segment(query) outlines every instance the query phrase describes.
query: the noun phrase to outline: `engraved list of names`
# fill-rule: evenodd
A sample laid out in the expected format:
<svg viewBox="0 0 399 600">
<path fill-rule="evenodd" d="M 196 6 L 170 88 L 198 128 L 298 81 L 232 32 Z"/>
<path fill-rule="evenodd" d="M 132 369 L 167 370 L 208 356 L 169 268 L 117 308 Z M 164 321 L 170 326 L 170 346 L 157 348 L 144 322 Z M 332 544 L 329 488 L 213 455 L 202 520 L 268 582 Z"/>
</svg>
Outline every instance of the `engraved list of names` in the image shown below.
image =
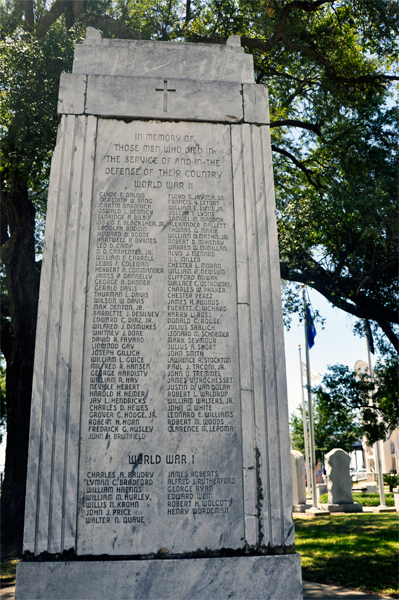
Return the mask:
<svg viewBox="0 0 399 600">
<path fill-rule="evenodd" d="M 147 554 L 166 548 L 171 553 L 191 552 L 199 548 L 241 548 L 243 529 L 241 411 L 239 389 L 235 247 L 233 215 L 230 127 L 226 125 L 99 120 L 93 191 L 85 333 L 78 528 L 81 554 Z"/>
</svg>

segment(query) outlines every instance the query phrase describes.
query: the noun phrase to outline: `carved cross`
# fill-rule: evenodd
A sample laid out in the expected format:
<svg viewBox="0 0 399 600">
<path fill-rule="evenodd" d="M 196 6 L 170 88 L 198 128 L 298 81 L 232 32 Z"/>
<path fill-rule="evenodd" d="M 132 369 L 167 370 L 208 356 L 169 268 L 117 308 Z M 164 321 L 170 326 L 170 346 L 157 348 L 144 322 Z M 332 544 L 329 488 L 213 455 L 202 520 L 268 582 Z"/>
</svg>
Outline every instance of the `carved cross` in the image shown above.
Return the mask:
<svg viewBox="0 0 399 600">
<path fill-rule="evenodd" d="M 176 92 L 176 90 L 174 89 L 168 89 L 167 86 L 167 80 L 164 80 L 164 84 L 163 88 L 156 88 L 156 91 L 160 91 L 164 92 L 163 101 L 163 112 L 167 112 L 167 96 L 168 92 Z"/>
</svg>

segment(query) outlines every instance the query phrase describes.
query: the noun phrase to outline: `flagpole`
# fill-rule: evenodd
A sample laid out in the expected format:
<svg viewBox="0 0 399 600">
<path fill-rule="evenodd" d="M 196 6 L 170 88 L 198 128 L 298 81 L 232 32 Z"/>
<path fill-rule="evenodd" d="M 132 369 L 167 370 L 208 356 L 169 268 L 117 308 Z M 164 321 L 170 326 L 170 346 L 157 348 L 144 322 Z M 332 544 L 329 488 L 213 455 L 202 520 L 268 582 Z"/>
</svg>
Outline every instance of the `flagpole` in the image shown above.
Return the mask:
<svg viewBox="0 0 399 600">
<path fill-rule="evenodd" d="M 305 294 L 305 286 L 303 283 L 303 299 L 304 321 L 305 340 L 306 358 L 307 381 L 308 401 L 309 424 L 310 442 L 311 477 L 312 485 L 312 504 L 313 508 L 317 508 L 316 487 L 316 470 L 315 447 L 314 433 L 313 412 L 312 395 L 311 391 L 310 372 L 309 343 L 308 345 L 307 328 L 306 301 Z"/>
<path fill-rule="evenodd" d="M 381 461 L 379 440 L 377 440 L 374 445 L 373 449 L 374 453 L 374 459 L 376 464 L 378 476 L 380 503 L 380 507 L 386 507 L 385 495 Z M 368 327 L 366 327 L 367 352 L 368 358 L 368 364 L 371 384 L 373 384 L 374 379 L 371 359 L 370 344 L 371 346 L 370 333 Z M 370 401 L 372 402 L 372 396 L 373 392 L 371 391 L 370 395 L 371 395 Z"/>
<path fill-rule="evenodd" d="M 311 487 L 309 465 L 309 459 L 308 436 L 307 419 L 305 401 L 304 397 L 303 378 L 302 369 L 301 348 L 301 344 L 298 345 L 299 353 L 300 373 L 300 377 L 302 396 L 303 425 L 304 438 L 305 454 L 305 463 L 307 484 L 309 492 Z"/>
</svg>

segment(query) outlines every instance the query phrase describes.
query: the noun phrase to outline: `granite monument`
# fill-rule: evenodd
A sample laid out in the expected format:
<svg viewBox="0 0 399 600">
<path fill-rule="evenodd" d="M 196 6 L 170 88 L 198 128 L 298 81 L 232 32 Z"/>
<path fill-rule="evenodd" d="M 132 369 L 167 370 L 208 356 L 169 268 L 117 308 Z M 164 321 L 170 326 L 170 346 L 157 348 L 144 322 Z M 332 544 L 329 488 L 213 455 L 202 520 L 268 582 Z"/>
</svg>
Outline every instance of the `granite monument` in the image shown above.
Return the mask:
<svg viewBox="0 0 399 600">
<path fill-rule="evenodd" d="M 252 56 L 244 53 L 237 36 L 220 45 L 102 39 L 99 32 L 88 27 L 86 40 L 76 47 L 73 72 L 62 76 L 59 93 L 60 128 L 52 162 L 40 297 L 33 388 L 23 561 L 18 565 L 16 599 L 69 600 L 251 598 L 299 600 L 302 596 L 300 557 L 294 550 L 290 457 L 278 251 L 273 185 L 267 89 L 254 83 Z"/>
</svg>

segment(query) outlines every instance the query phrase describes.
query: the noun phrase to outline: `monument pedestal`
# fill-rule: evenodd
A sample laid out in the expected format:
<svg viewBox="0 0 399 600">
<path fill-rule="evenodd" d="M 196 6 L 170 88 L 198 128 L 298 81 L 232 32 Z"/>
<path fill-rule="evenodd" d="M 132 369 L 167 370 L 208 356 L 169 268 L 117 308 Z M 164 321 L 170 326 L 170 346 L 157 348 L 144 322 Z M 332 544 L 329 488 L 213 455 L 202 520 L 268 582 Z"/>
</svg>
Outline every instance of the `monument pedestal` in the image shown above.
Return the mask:
<svg viewBox="0 0 399 600">
<path fill-rule="evenodd" d="M 24 562 L 17 564 L 17 575 L 16 599 L 47 600 L 166 600 L 225 600 L 232 598 L 251 600 L 283 600 L 302 597 L 302 592 L 300 558 L 298 554 L 274 556 L 253 556 L 189 559 L 173 559 L 57 562 L 44 562 L 40 563 Z"/>
<path fill-rule="evenodd" d="M 305 514 L 310 517 L 316 517 L 314 518 L 320 517 L 327 516 L 330 514 L 328 510 L 324 510 L 323 508 L 316 507 L 312 507 L 305 510 Z"/>
<path fill-rule="evenodd" d="M 382 513 L 397 512 L 395 507 L 382 506 L 378 506 L 376 507 L 372 507 L 372 512 L 377 513 Z"/>
<path fill-rule="evenodd" d="M 76 46 L 73 72 L 62 76 L 59 95 L 60 126 L 51 169 L 39 307 L 33 387 L 24 537 L 25 560 L 17 568 L 17 599 L 76 600 L 265 598 L 299 600 L 302 596 L 299 555 L 294 554 L 289 436 L 278 246 L 273 183 L 267 89 L 254 83 L 253 56 L 244 53 L 238 37 L 231 37 L 224 46 L 107 39 L 88 27 L 86 41 Z"/>
<path fill-rule="evenodd" d="M 310 505 L 312 504 L 305 504 L 299 503 L 301 504 L 294 504 L 293 507 L 293 513 L 303 513 L 312 506 Z"/>
<path fill-rule="evenodd" d="M 363 507 L 361 503 L 351 502 L 353 503 L 333 504 L 321 504 L 320 506 L 322 510 L 327 511 L 331 513 L 336 512 L 344 512 L 348 513 L 361 512 L 363 511 Z"/>
</svg>

